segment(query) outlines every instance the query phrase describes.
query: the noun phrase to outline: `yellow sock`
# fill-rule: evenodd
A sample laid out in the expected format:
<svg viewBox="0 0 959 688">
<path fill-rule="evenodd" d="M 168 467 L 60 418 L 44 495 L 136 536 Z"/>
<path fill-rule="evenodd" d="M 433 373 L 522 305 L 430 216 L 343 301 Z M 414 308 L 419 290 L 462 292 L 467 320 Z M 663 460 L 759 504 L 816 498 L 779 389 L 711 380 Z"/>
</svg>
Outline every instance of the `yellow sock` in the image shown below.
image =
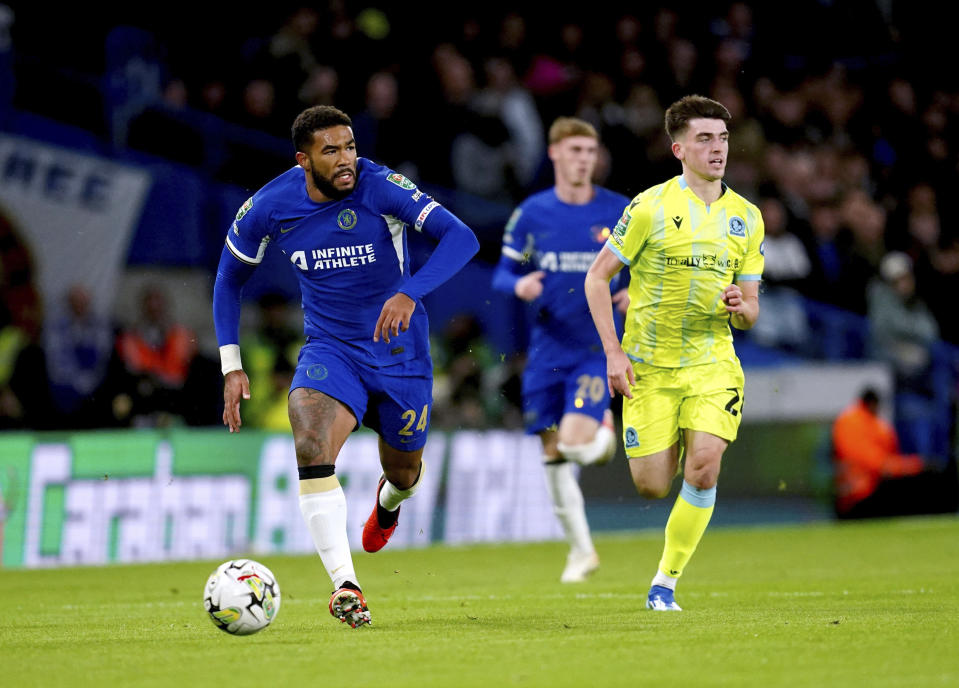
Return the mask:
<svg viewBox="0 0 959 688">
<path fill-rule="evenodd" d="M 681 576 L 684 569 L 695 550 L 709 522 L 714 509 L 716 491 L 715 487 L 706 490 L 695 488 L 684 480 L 682 489 L 675 503 L 668 520 L 665 531 L 665 545 L 659 568 L 662 573 L 674 578 Z"/>
</svg>

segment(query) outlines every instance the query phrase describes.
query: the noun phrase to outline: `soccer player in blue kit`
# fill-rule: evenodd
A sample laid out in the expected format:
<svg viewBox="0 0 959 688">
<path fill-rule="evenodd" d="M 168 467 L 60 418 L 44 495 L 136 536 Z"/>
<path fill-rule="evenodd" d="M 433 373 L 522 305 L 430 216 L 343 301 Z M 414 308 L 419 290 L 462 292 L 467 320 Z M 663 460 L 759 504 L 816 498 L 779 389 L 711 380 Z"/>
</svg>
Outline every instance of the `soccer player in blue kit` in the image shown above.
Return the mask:
<svg viewBox="0 0 959 688">
<path fill-rule="evenodd" d="M 501 257 L 494 273 L 493 287 L 532 304 L 536 314 L 531 329 L 527 363 L 522 380 L 523 408 L 527 433 L 540 435 L 549 496 L 571 548 L 560 580 L 567 583 L 581 582 L 600 565 L 586 518 L 584 500 L 572 462 L 587 465 L 609 461 L 617 447 L 605 381 L 606 369 L 602 343 L 593 326 L 583 287 L 584 276 L 629 201 L 626 197 L 591 183 L 599 154 L 598 134 L 593 126 L 579 118 L 561 117 L 549 129 L 549 156 L 554 166 L 554 187 L 530 196 L 514 211 L 505 229 Z M 625 309 L 625 288 L 612 298 Z"/>
<path fill-rule="evenodd" d="M 420 299 L 459 271 L 480 248 L 472 230 L 401 174 L 357 156 L 350 117 L 331 106 L 315 106 L 301 112 L 291 128 L 297 165 L 265 185 L 241 206 L 226 237 L 214 287 L 214 318 L 224 377 L 224 423 L 234 433 L 241 428 L 240 401 L 250 398 L 249 380 L 241 365 L 238 337 L 241 289 L 271 243 L 288 258 L 301 286 L 305 339 L 287 401 L 298 465 L 300 511 L 335 589 L 329 604 L 331 615 L 355 628 L 372 621 L 355 572 L 346 529 L 347 504 L 333 464 L 348 435 L 362 424 L 378 432 L 380 459 L 384 473 L 378 484 L 376 503 L 363 531 L 363 548 L 373 553 L 384 546 L 396 528 L 400 504 L 417 490 L 424 467 L 421 458 L 427 437 L 432 400 L 432 366 L 429 349 L 428 320 Z M 410 225 L 438 242 L 428 260 L 411 275 L 405 230 Z"/>
</svg>

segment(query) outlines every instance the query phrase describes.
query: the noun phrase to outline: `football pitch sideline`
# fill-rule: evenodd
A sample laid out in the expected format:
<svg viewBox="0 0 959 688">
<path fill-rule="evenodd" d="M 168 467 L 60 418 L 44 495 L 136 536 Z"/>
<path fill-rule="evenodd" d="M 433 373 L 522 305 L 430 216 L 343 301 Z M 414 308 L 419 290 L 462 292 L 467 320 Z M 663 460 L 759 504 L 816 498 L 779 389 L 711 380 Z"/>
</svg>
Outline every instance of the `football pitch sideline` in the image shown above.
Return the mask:
<svg viewBox="0 0 959 688">
<path fill-rule="evenodd" d="M 354 630 L 335 621 L 326 610 L 331 587 L 317 557 L 253 556 L 272 568 L 283 590 L 280 612 L 271 626 L 254 636 L 234 637 L 215 629 L 202 607 L 203 584 L 218 562 L 0 571 L 5 600 L 0 617 L 0 685 L 12 688 L 31 686 L 372 686 L 389 688 L 403 686 L 738 686 L 959 686 L 959 517 L 932 517 L 889 521 L 742 529 L 714 528 L 707 532 L 677 591 L 682 613 L 657 613 L 644 610 L 646 592 L 661 550 L 661 531 L 606 535 L 596 538 L 603 565 L 588 584 L 564 585 L 557 582 L 567 552 L 562 544 L 551 543 L 355 553 L 356 566 L 372 612 L 373 626 Z"/>
</svg>

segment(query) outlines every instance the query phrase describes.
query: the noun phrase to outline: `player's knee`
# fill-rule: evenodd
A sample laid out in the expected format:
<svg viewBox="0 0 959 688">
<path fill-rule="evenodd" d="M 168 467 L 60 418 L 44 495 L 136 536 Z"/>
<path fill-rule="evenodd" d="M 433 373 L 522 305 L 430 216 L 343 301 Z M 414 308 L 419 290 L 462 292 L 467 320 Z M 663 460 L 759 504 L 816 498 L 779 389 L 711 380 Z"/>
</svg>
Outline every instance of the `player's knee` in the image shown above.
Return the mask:
<svg viewBox="0 0 959 688">
<path fill-rule="evenodd" d="M 410 491 L 410 495 L 414 494 L 427 465 L 422 461 L 420 453 L 406 453 L 399 455 L 390 453 L 381 457 L 381 463 L 386 479 L 397 489 L 401 491 Z"/>
<path fill-rule="evenodd" d="M 668 495 L 670 489 L 671 483 L 661 481 L 645 479 L 634 479 L 634 484 L 639 495 L 647 499 L 660 499 Z"/>
<path fill-rule="evenodd" d="M 556 451 L 561 458 L 574 462 L 581 463 L 588 452 L 589 444 L 580 444 L 566 443 L 561 441 L 557 443 Z"/>
<path fill-rule="evenodd" d="M 685 481 L 697 489 L 710 489 L 718 483 L 719 467 L 718 463 L 713 464 L 711 463 L 698 466 L 691 466 L 687 464 L 684 474 Z"/>
<path fill-rule="evenodd" d="M 315 464 L 325 464 L 332 463 L 328 444 L 323 443 L 317 437 L 308 435 L 295 438 L 294 444 L 298 465 L 303 466 Z"/>
<path fill-rule="evenodd" d="M 394 468 L 384 471 L 387 480 L 399 490 L 407 490 L 411 488 L 416 484 L 419 473 L 419 466 L 411 469 L 407 468 Z"/>
</svg>

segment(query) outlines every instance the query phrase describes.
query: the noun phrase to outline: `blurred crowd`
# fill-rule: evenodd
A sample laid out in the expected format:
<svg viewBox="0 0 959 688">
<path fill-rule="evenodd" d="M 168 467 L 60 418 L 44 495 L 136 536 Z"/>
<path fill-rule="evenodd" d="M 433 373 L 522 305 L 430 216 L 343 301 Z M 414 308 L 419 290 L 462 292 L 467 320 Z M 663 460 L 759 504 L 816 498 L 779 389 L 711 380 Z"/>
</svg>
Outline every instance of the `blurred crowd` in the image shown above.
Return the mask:
<svg viewBox="0 0 959 688">
<path fill-rule="evenodd" d="M 0 304 L 0 430 L 13 429 L 57 430 L 114 427 L 168 427 L 174 425 L 209 425 L 218 422 L 221 411 L 219 363 L 198 352 L 196 333 L 176 320 L 167 294 L 161 284 L 148 284 L 139 295 L 138 319 L 120 324 L 95 312 L 90 291 L 82 284 L 73 285 L 41 323 L 39 307 L 11 311 L 9 304 Z M 39 302 L 27 289 L 17 297 L 22 302 Z"/>
<path fill-rule="evenodd" d="M 128 111 L 122 144 L 199 165 L 210 152 L 184 112 L 285 139 L 294 115 L 307 106 L 332 103 L 352 114 L 359 152 L 421 181 L 506 208 L 551 183 L 544 131 L 558 115 L 575 115 L 594 124 L 604 145 L 596 182 L 630 196 L 679 172 L 662 128 L 665 108 L 684 93 L 702 93 L 723 102 L 732 114 L 728 185 L 759 205 L 767 222 L 762 316 L 751 340 L 799 356 L 825 356 L 824 343 L 811 324 L 819 309 L 836 308 L 869 319 L 864 355 L 889 361 L 900 385 L 931 398 L 936 341 L 959 343 L 959 327 L 949 307 L 959 288 L 959 224 L 949 198 L 959 179 L 959 91 L 955 77 L 936 67 L 948 42 L 945 28 L 923 20 L 923 3 L 807 0 L 780 7 L 752 1 L 629 7 L 605 2 L 569 13 L 496 2 L 464 8 L 425 2 L 410 7 L 328 1 L 301 6 L 284 3 L 224 18 L 222 26 L 186 25 L 178 17 L 146 17 L 121 11 L 99 35 L 108 47 L 133 43 L 160 67 L 153 94 Z M 464 426 L 518 423 L 515 386 L 523 354 L 497 355 L 484 343 L 481 325 L 465 313 L 436 336 L 438 420 Z M 166 331 L 169 360 L 147 351 L 161 339 L 154 304 L 144 295 L 143 321 L 134 332 L 91 336 L 90 351 L 112 351 L 122 363 L 132 419 L 146 395 L 130 391 L 184 390 L 190 385 L 194 356 L 187 332 Z M 215 171 L 219 180 L 256 188 L 291 164 L 292 152 L 261 146 L 221 151 Z M 75 389 L 55 394 L 61 406 L 88 397 L 64 353 L 46 350 L 46 366 L 55 390 L 66 379 Z M 280 390 L 295 361 L 284 354 L 292 341 L 278 335 L 261 373 L 266 385 Z M 9 350 L 28 350 L 0 336 L 0 417 L 7 416 L 14 376 Z M 484 261 L 499 254 L 499 231 L 478 227 Z M 26 53 L 30 13 L 26 7 L 12 33 L 17 49 Z M 15 339 L 41 344 L 40 334 L 24 331 Z M 109 54 L 88 69 L 109 70 Z M 117 421 L 117 398 L 113 394 L 111 423 Z M 56 40 L 43 43 L 56 60 Z M 84 329 L 64 320 L 65 333 Z"/>
</svg>

